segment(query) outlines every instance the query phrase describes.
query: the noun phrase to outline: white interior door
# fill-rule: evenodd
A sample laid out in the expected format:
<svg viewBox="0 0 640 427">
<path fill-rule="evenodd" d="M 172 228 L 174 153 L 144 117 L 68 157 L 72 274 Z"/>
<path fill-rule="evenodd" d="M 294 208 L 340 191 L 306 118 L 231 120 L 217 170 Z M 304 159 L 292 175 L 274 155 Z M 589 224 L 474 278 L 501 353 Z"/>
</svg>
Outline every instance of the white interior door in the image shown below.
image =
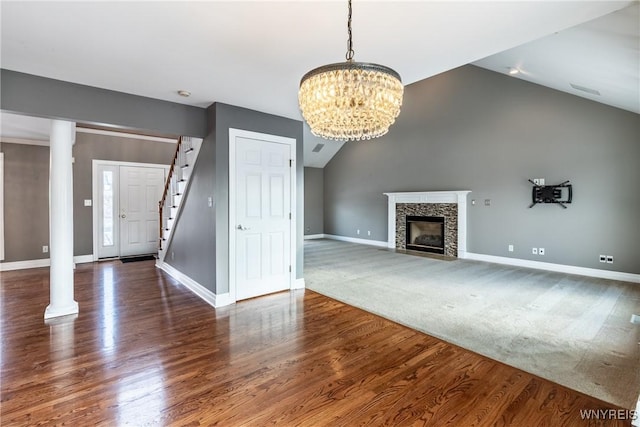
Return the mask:
<svg viewBox="0 0 640 427">
<path fill-rule="evenodd" d="M 279 137 L 264 137 L 253 137 L 233 136 L 230 149 L 235 156 L 235 171 L 230 190 L 234 193 L 230 198 L 236 218 L 230 217 L 231 233 L 230 239 L 235 242 L 235 251 L 229 256 L 234 258 L 235 266 L 231 281 L 235 280 L 235 299 L 240 300 L 283 290 L 290 289 L 292 277 L 291 267 L 292 217 L 292 170 L 291 163 L 293 146 L 289 137 L 287 143 L 278 142 Z"/>
<path fill-rule="evenodd" d="M 164 170 L 160 168 L 155 168 L 124 166 L 120 166 L 120 256 L 128 256 L 157 253 L 159 230 L 158 202 L 161 198 L 164 185 Z"/>
</svg>

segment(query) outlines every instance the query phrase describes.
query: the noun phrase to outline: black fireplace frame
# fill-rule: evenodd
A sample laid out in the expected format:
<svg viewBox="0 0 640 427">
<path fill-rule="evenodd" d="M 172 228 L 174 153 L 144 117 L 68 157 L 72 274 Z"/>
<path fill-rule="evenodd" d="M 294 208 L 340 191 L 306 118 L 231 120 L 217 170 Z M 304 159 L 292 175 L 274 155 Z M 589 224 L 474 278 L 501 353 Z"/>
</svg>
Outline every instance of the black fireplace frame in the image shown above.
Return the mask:
<svg viewBox="0 0 640 427">
<path fill-rule="evenodd" d="M 405 219 L 405 233 L 406 249 L 439 254 L 444 255 L 445 251 L 445 216 L 411 216 L 407 215 Z M 438 247 L 421 245 L 417 245 L 410 242 L 411 238 L 410 225 L 413 222 L 426 222 L 440 225 L 442 240 L 442 248 Z"/>
</svg>

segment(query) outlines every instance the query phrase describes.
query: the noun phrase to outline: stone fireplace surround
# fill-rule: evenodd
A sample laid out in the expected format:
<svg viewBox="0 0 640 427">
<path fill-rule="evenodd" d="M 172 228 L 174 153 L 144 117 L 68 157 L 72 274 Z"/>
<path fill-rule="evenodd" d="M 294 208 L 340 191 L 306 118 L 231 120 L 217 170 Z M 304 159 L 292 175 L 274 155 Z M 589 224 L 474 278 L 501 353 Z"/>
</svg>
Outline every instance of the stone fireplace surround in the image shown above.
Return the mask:
<svg viewBox="0 0 640 427">
<path fill-rule="evenodd" d="M 418 215 L 441 216 L 445 217 L 445 255 L 462 258 L 466 258 L 467 224 L 467 195 L 471 191 L 438 191 L 434 192 L 410 192 L 384 193 L 388 198 L 388 234 L 387 247 L 392 248 L 404 249 L 406 244 L 405 219 L 407 215 Z"/>
</svg>

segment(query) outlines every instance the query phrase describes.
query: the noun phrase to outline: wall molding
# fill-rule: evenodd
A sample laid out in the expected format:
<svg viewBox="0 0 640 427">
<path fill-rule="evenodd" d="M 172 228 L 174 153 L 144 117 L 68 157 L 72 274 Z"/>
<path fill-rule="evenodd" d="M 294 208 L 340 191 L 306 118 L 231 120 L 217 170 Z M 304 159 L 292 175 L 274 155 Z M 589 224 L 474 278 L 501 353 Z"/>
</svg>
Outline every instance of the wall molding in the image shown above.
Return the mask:
<svg viewBox="0 0 640 427">
<path fill-rule="evenodd" d="M 50 261 L 49 257 L 44 259 L 28 260 L 23 261 L 7 262 L 0 263 L 0 271 L 7 271 L 28 269 L 35 268 L 50 267 Z"/>
<path fill-rule="evenodd" d="M 473 253 L 467 252 L 464 259 L 488 262 L 543 270 L 564 273 L 580 275 L 592 277 L 622 281 L 640 283 L 640 274 L 622 272 L 590 268 L 567 265 L 513 258 Z"/>
<path fill-rule="evenodd" d="M 349 237 L 329 234 L 323 234 L 324 238 L 341 241 L 374 246 L 387 248 L 387 241 L 381 241 Z"/>
<path fill-rule="evenodd" d="M 10 271 L 37 268 L 50 267 L 50 258 L 42 258 L 44 259 L 26 260 L 22 261 L 4 262 L 0 263 L 0 271 Z M 73 256 L 74 264 L 88 263 L 93 262 L 93 253 L 88 255 Z"/>
<path fill-rule="evenodd" d="M 157 261 L 156 263 L 156 267 L 164 271 L 192 292 L 214 308 L 232 304 L 235 301 L 232 301 L 229 294 L 215 294 L 191 278 L 165 262 Z"/>
<path fill-rule="evenodd" d="M 178 142 L 178 138 L 170 138 L 153 136 L 149 135 L 129 133 L 125 132 L 105 130 L 101 129 L 87 128 L 80 126 L 76 128 L 76 132 L 79 133 L 95 134 L 109 136 L 134 139 L 154 141 L 157 142 L 170 143 L 174 144 Z"/>
<path fill-rule="evenodd" d="M 301 289 L 305 289 L 306 287 L 305 279 L 303 278 L 297 278 L 299 279 L 295 279 L 290 290 Z"/>
<path fill-rule="evenodd" d="M 304 240 L 321 239 L 326 238 L 326 235 L 324 234 L 315 234 L 313 235 L 304 235 Z"/>
<path fill-rule="evenodd" d="M 49 148 L 50 144 L 49 140 L 30 139 L 24 138 L 2 137 L 0 140 L 3 143 L 18 144 L 26 145 L 45 146 Z"/>
</svg>

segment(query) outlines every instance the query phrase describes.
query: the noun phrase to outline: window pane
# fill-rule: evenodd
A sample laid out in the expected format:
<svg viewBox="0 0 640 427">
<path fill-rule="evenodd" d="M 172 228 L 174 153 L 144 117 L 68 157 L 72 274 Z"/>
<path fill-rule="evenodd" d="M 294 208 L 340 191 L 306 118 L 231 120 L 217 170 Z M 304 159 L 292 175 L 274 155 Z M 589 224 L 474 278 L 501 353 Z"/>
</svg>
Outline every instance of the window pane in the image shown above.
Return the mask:
<svg viewBox="0 0 640 427">
<path fill-rule="evenodd" d="M 113 230 L 114 224 L 113 211 L 114 213 L 113 204 L 113 171 L 103 171 L 103 222 L 103 246 L 113 246 Z"/>
</svg>

